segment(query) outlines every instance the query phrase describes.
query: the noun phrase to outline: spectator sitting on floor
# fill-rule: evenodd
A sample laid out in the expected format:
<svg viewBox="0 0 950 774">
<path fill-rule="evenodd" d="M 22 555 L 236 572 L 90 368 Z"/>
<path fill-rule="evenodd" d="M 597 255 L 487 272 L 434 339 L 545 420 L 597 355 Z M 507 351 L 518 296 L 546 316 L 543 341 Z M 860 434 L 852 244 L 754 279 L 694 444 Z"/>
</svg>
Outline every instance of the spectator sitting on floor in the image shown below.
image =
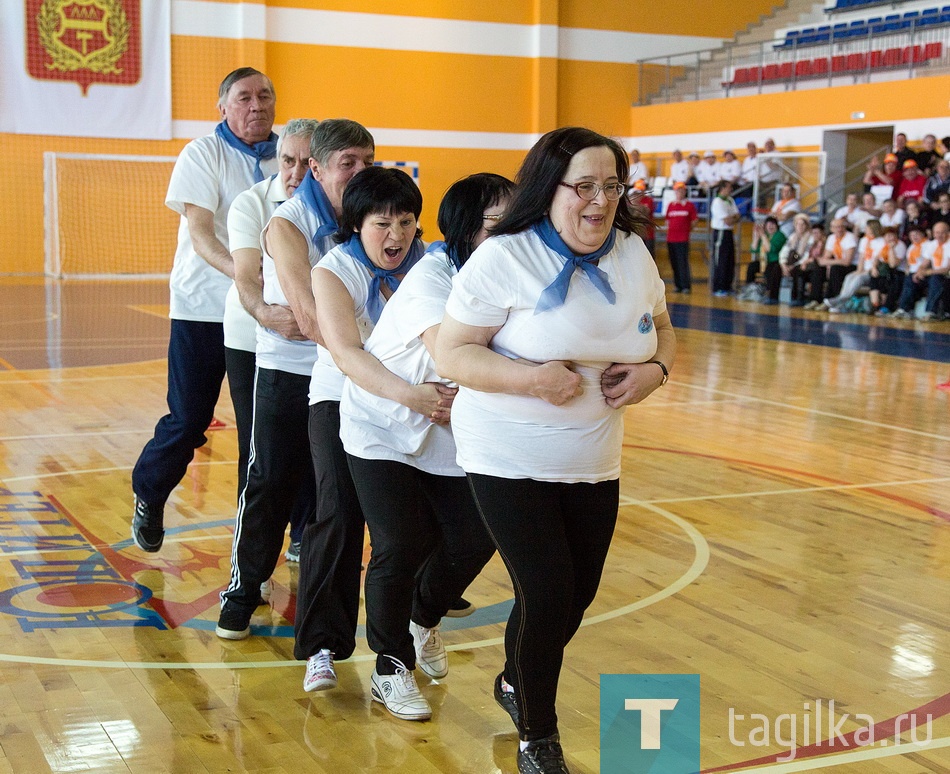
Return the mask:
<svg viewBox="0 0 950 774">
<path fill-rule="evenodd" d="M 792 283 L 791 306 L 804 306 L 804 285 L 807 277 L 802 267 L 809 261 L 809 251 L 814 239 L 811 232 L 809 215 L 802 213 L 797 213 L 792 220 L 793 227 L 790 235 L 779 253 L 779 263 L 783 277 L 791 277 Z"/>
<path fill-rule="evenodd" d="M 921 263 L 917 273 L 926 278 L 927 286 L 927 299 L 925 311 L 918 319 L 929 322 L 945 311 L 944 307 L 948 298 L 948 275 L 950 275 L 950 226 L 942 222 L 933 226 L 933 239 L 927 242 L 923 249 Z"/>
<path fill-rule="evenodd" d="M 827 277 L 828 269 L 823 263 L 827 235 L 822 223 L 815 223 L 811 229 L 811 245 L 808 251 L 808 260 L 802 264 L 801 269 L 809 285 L 808 299 L 804 306 L 804 310 L 814 310 L 822 307 L 822 300 L 824 296 L 824 288 Z"/>
<path fill-rule="evenodd" d="M 831 232 L 826 240 L 825 249 L 819 263 L 827 272 L 827 286 L 825 290 L 825 298 L 834 298 L 841 292 L 843 281 L 848 274 L 855 270 L 854 259 L 857 246 L 857 240 L 852 232 L 847 230 L 847 222 L 842 219 L 834 219 L 831 224 Z M 824 308 L 820 303 L 816 308 Z"/>
<path fill-rule="evenodd" d="M 703 190 L 707 194 L 715 191 L 721 181 L 720 166 L 716 159 L 715 153 L 711 150 L 705 152 L 703 160 L 695 169 L 694 172 L 698 184 Z"/>
<path fill-rule="evenodd" d="M 874 312 L 876 316 L 886 316 L 897 306 L 905 276 L 903 269 L 906 264 L 907 247 L 900 241 L 898 230 L 894 228 L 887 228 L 884 232 L 885 245 L 880 257 L 881 264 L 877 269 L 882 281 L 876 282 L 872 279 L 872 293 L 871 298 L 875 308 Z M 880 291 L 877 300 L 873 294 L 874 290 Z"/>
<path fill-rule="evenodd" d="M 857 270 L 849 273 L 844 279 L 840 293 L 834 297 L 825 299 L 824 304 L 833 315 L 846 311 L 846 304 L 857 292 L 860 288 L 869 286 L 871 282 L 872 272 L 885 246 L 881 225 L 878 220 L 870 220 L 867 224 L 865 233 L 858 245 L 857 252 L 858 259 Z"/>
<path fill-rule="evenodd" d="M 906 219 L 906 213 L 898 207 L 895 199 L 887 199 L 882 206 L 882 212 L 879 218 L 882 227 L 886 229 L 895 228 L 898 232 Z"/>
<path fill-rule="evenodd" d="M 769 215 L 762 224 L 756 223 L 753 228 L 753 235 L 751 245 L 751 252 L 752 258 L 746 272 L 746 282 L 751 285 L 756 282 L 757 275 L 761 270 L 764 274 L 766 289 L 766 298 L 762 301 L 767 305 L 774 305 L 778 303 L 780 284 L 783 274 L 780 262 L 780 252 L 786 241 L 785 235 L 780 231 L 777 219 Z"/>
<path fill-rule="evenodd" d="M 943 160 L 936 161 L 936 168 L 934 172 L 927 181 L 924 190 L 923 201 L 932 207 L 939 199 L 942 194 L 946 193 L 950 193 L 950 162 Z"/>
<path fill-rule="evenodd" d="M 924 296 L 927 290 L 927 285 L 925 277 L 917 273 L 922 264 L 923 250 L 926 243 L 926 234 L 920 226 L 915 224 L 908 227 L 907 233 L 909 240 L 905 261 L 901 268 L 904 274 L 903 284 L 896 307 L 892 313 L 893 318 L 908 318 L 912 316 L 913 308 L 917 301 Z"/>
</svg>

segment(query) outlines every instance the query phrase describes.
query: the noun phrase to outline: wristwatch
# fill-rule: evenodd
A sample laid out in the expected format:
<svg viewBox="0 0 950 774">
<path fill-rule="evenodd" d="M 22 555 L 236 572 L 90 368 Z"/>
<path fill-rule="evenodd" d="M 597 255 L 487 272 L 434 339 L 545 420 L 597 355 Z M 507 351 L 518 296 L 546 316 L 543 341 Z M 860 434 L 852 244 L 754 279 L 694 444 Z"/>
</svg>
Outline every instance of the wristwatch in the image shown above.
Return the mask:
<svg viewBox="0 0 950 774">
<path fill-rule="evenodd" d="M 657 365 L 661 368 L 663 375 L 661 386 L 666 384 L 669 378 L 669 372 L 667 368 L 664 363 L 656 359 L 645 361 L 648 363 L 652 363 Z"/>
</svg>

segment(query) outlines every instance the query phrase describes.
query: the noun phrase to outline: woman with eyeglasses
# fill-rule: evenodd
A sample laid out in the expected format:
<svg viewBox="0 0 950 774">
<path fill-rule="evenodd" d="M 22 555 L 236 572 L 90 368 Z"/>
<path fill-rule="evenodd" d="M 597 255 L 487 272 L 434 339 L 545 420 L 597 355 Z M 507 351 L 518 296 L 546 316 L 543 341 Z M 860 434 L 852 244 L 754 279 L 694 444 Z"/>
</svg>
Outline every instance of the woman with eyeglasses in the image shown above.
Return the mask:
<svg viewBox="0 0 950 774">
<path fill-rule="evenodd" d="M 505 631 L 506 663 L 494 686 L 495 700 L 513 717 L 521 739 L 517 762 L 521 773 L 568 771 L 559 741 L 555 699 L 564 652 L 596 594 L 617 517 L 624 407 L 640 401 L 666 382 L 675 356 L 675 337 L 665 301 L 664 285 L 641 237 L 648 224 L 623 195 L 628 171 L 627 155 L 617 142 L 584 128 L 567 127 L 548 133 L 527 153 L 509 208 L 454 281 L 435 348 L 439 374 L 461 385 L 451 413 L 460 466 L 467 472 L 480 512 L 511 576 L 516 599 Z"/>
</svg>

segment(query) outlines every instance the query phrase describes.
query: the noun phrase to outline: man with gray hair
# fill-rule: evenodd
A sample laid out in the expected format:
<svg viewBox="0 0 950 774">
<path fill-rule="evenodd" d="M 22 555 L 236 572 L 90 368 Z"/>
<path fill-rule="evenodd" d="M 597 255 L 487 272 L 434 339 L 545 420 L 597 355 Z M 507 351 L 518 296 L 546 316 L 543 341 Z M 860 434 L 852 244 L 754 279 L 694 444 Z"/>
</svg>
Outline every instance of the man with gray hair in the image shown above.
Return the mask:
<svg viewBox="0 0 950 774">
<path fill-rule="evenodd" d="M 220 85 L 218 107 L 222 120 L 211 135 L 195 139 L 184 147 L 173 169 L 165 204 L 181 215 L 177 248 L 170 279 L 171 330 L 168 354 L 168 414 L 158 421 L 152 439 L 146 444 L 131 474 L 134 497 L 132 536 L 135 543 L 142 551 L 158 552 L 164 541 L 164 505 L 183 477 L 196 449 L 204 444 L 225 372 L 223 325 L 225 298 L 235 270 L 228 245 L 227 211 L 237 195 L 276 170 L 276 136 L 272 133 L 276 100 L 273 86 L 267 75 L 246 66 L 230 73 Z"/>
<path fill-rule="evenodd" d="M 261 599 L 261 586 L 270 576 L 278 560 L 288 516 L 299 491 L 316 490 L 308 433 L 310 376 L 317 356 L 318 326 L 309 272 L 335 244 L 331 238 L 337 229 L 345 185 L 358 172 L 374 163 L 374 139 L 362 125 L 345 119 L 322 120 L 311 136 L 309 170 L 292 198 L 278 206 L 263 232 L 263 302 L 290 307 L 303 338 L 291 337 L 261 325 L 257 329 L 255 401 L 252 435 L 252 453 L 246 485 L 239 502 L 231 560 L 232 570 L 228 588 L 221 594 L 221 609 L 215 634 L 224 639 L 241 640 L 250 634 L 250 620 Z M 357 533 L 328 541 L 328 548 L 347 556 L 312 578 L 315 585 L 335 590 L 315 597 L 329 628 L 339 628 L 339 636 L 321 639 L 322 646 L 347 658 L 355 645 L 355 623 L 359 600 L 360 561 L 362 553 L 363 526 L 361 516 Z M 314 564 L 305 560 L 309 542 L 305 537 L 298 590 L 297 620 L 313 602 L 306 588 Z M 347 495 L 332 484 L 321 488 L 320 497 L 339 498 Z M 350 601 L 355 605 L 350 632 Z M 341 598 L 346 600 L 346 612 L 341 612 Z M 359 543 L 355 553 L 350 549 L 353 542 Z M 307 530 L 315 519 L 307 518 Z M 331 687 L 325 682 L 316 687 Z"/>
<path fill-rule="evenodd" d="M 246 484 L 252 426 L 257 328 L 258 324 L 290 339 L 304 340 L 290 306 L 266 303 L 263 298 L 261 234 L 276 208 L 291 197 L 309 171 L 310 143 L 318 122 L 312 119 L 292 119 L 286 125 L 277 144 L 278 173 L 256 184 L 235 198 L 228 213 L 229 246 L 234 263 L 234 281 L 226 297 L 224 319 L 225 356 L 229 389 L 235 413 L 238 436 L 238 496 Z M 291 544 L 286 555 L 289 561 L 297 561 L 299 556 L 299 531 L 307 514 L 312 508 L 312 496 L 297 504 L 291 515 Z"/>
</svg>

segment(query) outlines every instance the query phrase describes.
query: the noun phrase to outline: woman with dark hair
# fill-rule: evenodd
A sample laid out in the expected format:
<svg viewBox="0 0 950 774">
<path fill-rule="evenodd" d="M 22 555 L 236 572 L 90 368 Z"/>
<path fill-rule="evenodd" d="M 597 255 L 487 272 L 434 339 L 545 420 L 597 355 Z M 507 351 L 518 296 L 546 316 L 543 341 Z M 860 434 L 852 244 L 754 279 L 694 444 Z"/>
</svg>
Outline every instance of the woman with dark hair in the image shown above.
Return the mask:
<svg viewBox="0 0 950 774">
<path fill-rule="evenodd" d="M 329 578 L 343 567 L 359 572 L 363 548 L 364 520 L 340 438 L 339 404 L 346 375 L 364 384 L 380 380 L 377 390 L 392 389 L 391 378 L 406 386 L 361 348 L 374 326 L 385 303 L 405 273 L 424 253 L 417 220 L 422 208 L 421 192 L 409 176 L 400 170 L 369 166 L 351 178 L 342 193 L 342 206 L 333 240 L 337 243 L 311 270 L 311 284 L 315 301 L 317 357 L 312 369 L 309 390 L 309 438 L 317 491 L 317 521 L 331 524 L 333 528 L 314 533 L 314 542 L 323 534 L 345 544 L 332 551 L 309 545 L 310 529 L 304 533 L 304 552 L 330 557 L 326 567 L 320 568 Z M 355 612 L 335 596 L 323 596 L 320 588 L 311 589 L 312 596 L 325 600 L 324 609 L 314 609 L 313 599 L 298 599 L 295 654 L 308 660 L 304 683 L 305 691 L 327 690 L 337 685 L 332 650 L 324 644 L 335 617 L 354 618 L 349 622 L 356 629 Z M 432 384 L 412 387 L 412 399 L 417 409 L 428 414 L 436 410 L 441 396 Z"/>
<path fill-rule="evenodd" d="M 406 685 L 415 665 L 431 678 L 440 679 L 448 674 L 448 661 L 439 630 L 441 619 L 494 553 L 494 546 L 480 519 L 463 470 L 456 464 L 456 450 L 449 423 L 450 405 L 458 388 L 438 375 L 431 354 L 455 273 L 487 235 L 486 225 L 502 213 L 513 183 L 497 175 L 481 174 L 461 180 L 447 191 L 438 215 L 447 242 L 436 242 L 410 271 L 386 305 L 363 349 L 391 373 L 395 387 L 385 395 L 372 381 L 352 376 L 345 383 L 341 404 L 341 438 L 370 533 L 372 554 L 366 573 L 365 592 L 368 643 L 377 656 L 377 669 L 373 676 L 373 697 L 399 719 L 426 720 L 432 711 L 419 690 L 410 691 Z M 444 404 L 430 413 L 422 413 L 412 399 L 412 388 L 418 384 L 437 388 Z"/>
<path fill-rule="evenodd" d="M 544 135 L 529 152 L 519 172 L 510 208 L 454 280 L 436 345 L 438 372 L 461 385 L 451 413 L 460 466 L 466 471 L 480 511 L 511 576 L 516 598 L 505 634 L 506 665 L 495 681 L 495 698 L 516 723 L 521 741 L 518 762 L 520 772 L 567 772 L 559 741 L 555 700 L 564 651 L 596 594 L 617 516 L 624 406 L 641 401 L 667 380 L 675 352 L 675 336 L 666 307 L 663 283 L 640 235 L 648 225 L 624 195 L 628 159 L 619 143 L 585 128 L 567 126 Z"/>
<path fill-rule="evenodd" d="M 755 283 L 759 272 L 763 273 L 766 287 L 766 294 L 762 302 L 767 305 L 777 305 L 780 291 L 780 285 L 783 274 L 780 262 L 780 251 L 787 241 L 785 234 L 781 231 L 777 218 L 768 215 L 762 224 L 756 223 L 753 229 L 753 235 L 750 247 L 751 259 L 746 275 L 746 282 L 751 285 Z"/>
</svg>

